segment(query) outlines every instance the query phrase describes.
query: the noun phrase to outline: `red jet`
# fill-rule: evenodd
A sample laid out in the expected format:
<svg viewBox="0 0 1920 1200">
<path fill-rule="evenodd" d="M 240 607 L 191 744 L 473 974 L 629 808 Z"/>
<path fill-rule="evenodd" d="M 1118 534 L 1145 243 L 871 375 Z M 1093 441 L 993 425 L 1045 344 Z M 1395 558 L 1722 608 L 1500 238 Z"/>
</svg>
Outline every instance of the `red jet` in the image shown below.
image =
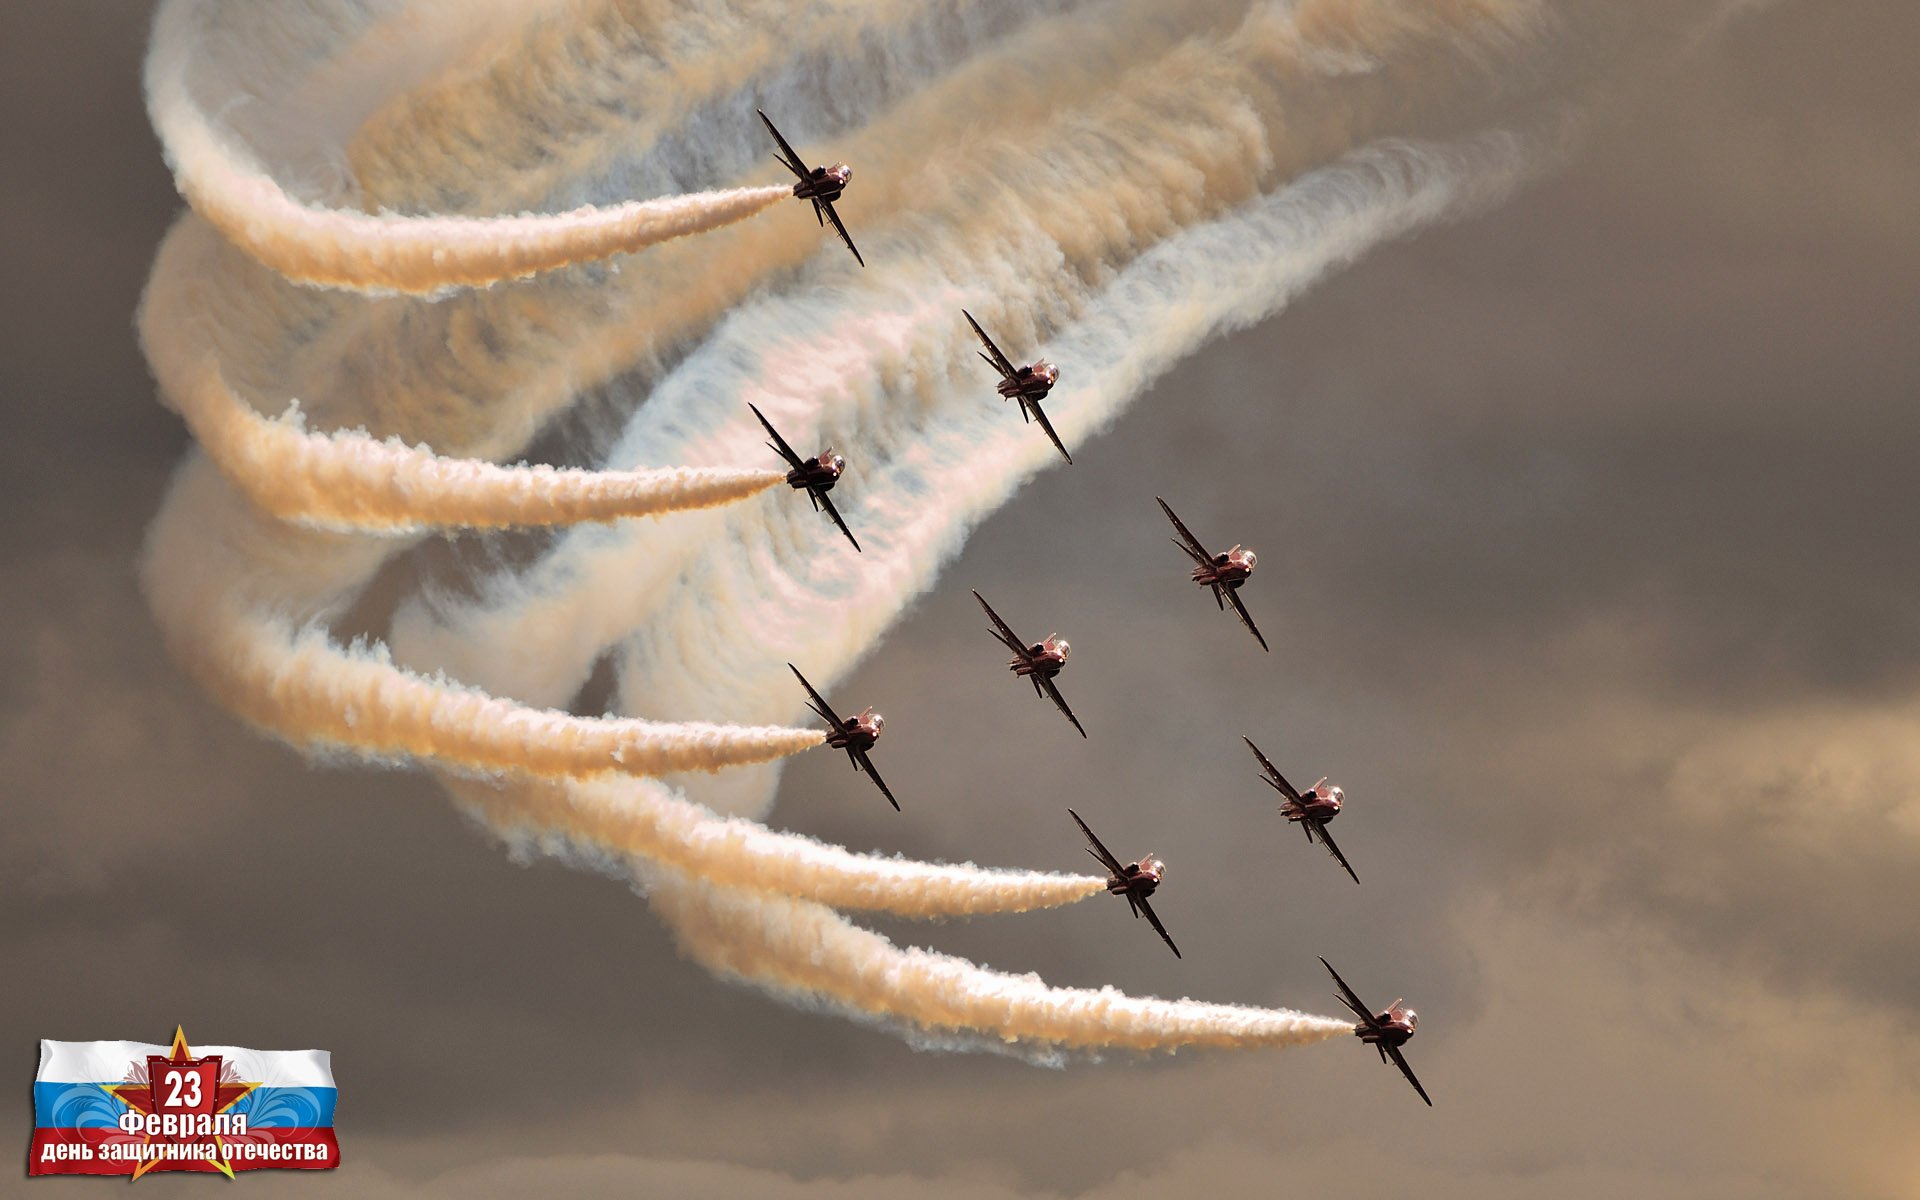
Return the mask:
<svg viewBox="0 0 1920 1200">
<path fill-rule="evenodd" d="M 963 309 L 963 315 L 987 351 L 979 355 L 1001 375 L 996 391 L 1004 398 L 1018 400 L 1024 420 L 1036 420 L 1046 435 L 1070 465 L 1073 461 L 1040 406 L 1040 401 L 1045 398 L 1057 381 L 1059 373 L 1057 366 L 1044 360 L 1036 360 L 1033 364 L 1016 368 L 987 335 L 970 313 Z"/>
<path fill-rule="evenodd" d="M 1033 684 L 1037 695 L 1043 694 L 1050 698 L 1084 739 L 1087 734 L 1056 687 L 1053 679 L 1063 670 L 1071 649 L 1067 640 L 1053 633 L 1041 643 L 1025 644 L 1020 640 L 976 590 L 973 594 L 992 622 L 994 635 L 1015 655 L 1008 667 L 1017 675 L 1028 678 Z"/>
<path fill-rule="evenodd" d="M 846 467 L 846 459 L 829 448 L 813 458 L 802 461 L 756 406 L 749 403 L 750 408 L 773 440 L 768 446 L 785 459 L 791 468 L 786 477 L 787 484 L 796 490 L 806 490 L 816 512 L 825 511 L 858 552 L 861 548 L 828 496 Z"/>
<path fill-rule="evenodd" d="M 854 718 L 842 720 L 792 663 L 789 667 L 811 697 L 809 707 L 832 727 L 825 736 L 825 744 L 832 748 L 846 750 L 857 772 L 865 771 L 897 812 L 900 806 L 868 758 L 868 752 L 876 743 L 884 729 L 885 718 L 869 707 Z"/>
<path fill-rule="evenodd" d="M 1345 797 L 1341 788 L 1329 785 L 1324 777 L 1304 793 L 1297 791 L 1249 738 L 1242 736 L 1265 772 L 1264 780 L 1283 796 L 1280 810 L 1288 821 L 1300 824 L 1310 843 L 1318 838 L 1358 885 L 1357 875 L 1331 837 L 1326 825 L 1340 812 Z"/>
<path fill-rule="evenodd" d="M 795 197 L 811 201 L 818 221 L 823 225 L 829 221 L 862 267 L 864 260 L 833 207 L 833 202 L 840 198 L 852 175 L 852 168 L 843 162 L 829 166 L 808 168 L 782 136 L 764 112 L 756 110 L 779 147 L 776 158 L 799 179 L 792 189 Z"/>
<path fill-rule="evenodd" d="M 1340 990 L 1338 998 L 1359 1017 L 1361 1023 L 1355 1026 L 1354 1032 L 1362 1041 L 1375 1047 L 1383 1062 L 1392 1061 L 1430 1108 L 1432 1102 L 1400 1051 L 1400 1047 L 1413 1037 L 1418 1025 L 1417 1013 L 1399 999 L 1380 1013 L 1371 1013 L 1323 956 L 1320 960 L 1326 966 Z"/>
<path fill-rule="evenodd" d="M 1089 842 L 1088 851 L 1110 874 L 1106 890 L 1111 894 L 1125 896 L 1135 917 L 1144 916 L 1177 957 L 1181 957 L 1180 952 L 1149 904 L 1147 900 L 1164 880 L 1165 863 L 1149 854 L 1136 862 L 1122 865 L 1107 849 L 1073 809 L 1069 808 L 1069 812 Z"/>
<path fill-rule="evenodd" d="M 1174 541 L 1197 563 L 1191 577 L 1196 585 L 1210 587 L 1219 607 L 1224 609 L 1229 603 L 1265 651 L 1269 649 L 1253 620 L 1237 595 L 1237 591 L 1248 579 L 1256 567 L 1257 557 L 1254 552 L 1237 544 L 1227 551 L 1212 554 L 1197 540 L 1162 498 L 1155 498 L 1180 535 Z"/>
</svg>

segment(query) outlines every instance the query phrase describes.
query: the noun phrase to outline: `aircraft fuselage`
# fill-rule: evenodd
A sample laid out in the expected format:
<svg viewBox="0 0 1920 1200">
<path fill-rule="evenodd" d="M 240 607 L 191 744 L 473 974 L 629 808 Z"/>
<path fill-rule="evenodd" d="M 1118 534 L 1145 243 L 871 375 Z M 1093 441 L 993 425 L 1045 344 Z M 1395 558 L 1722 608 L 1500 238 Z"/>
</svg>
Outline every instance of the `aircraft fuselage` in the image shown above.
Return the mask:
<svg viewBox="0 0 1920 1200">
<path fill-rule="evenodd" d="M 813 458 L 805 461 L 801 467 L 788 471 L 786 478 L 787 484 L 796 490 L 806 490 L 824 493 L 831 490 L 843 472 L 846 464 L 844 457 L 828 450 Z"/>
<path fill-rule="evenodd" d="M 1042 360 L 1033 364 L 1020 367 L 1012 379 L 1002 378 L 996 386 L 999 394 L 1004 398 L 1023 397 L 1034 402 L 1043 399 L 1058 380 L 1058 367 Z"/>
<path fill-rule="evenodd" d="M 851 167 L 843 163 L 836 163 L 829 167 L 814 167 L 807 179 L 794 183 L 792 191 L 797 198 L 830 202 L 838 200 L 850 180 L 852 172 Z"/>
<path fill-rule="evenodd" d="M 834 748 L 865 752 L 875 745 L 884 728 L 884 717 L 869 708 L 840 728 L 830 731 L 827 735 L 827 745 Z"/>
<path fill-rule="evenodd" d="M 1257 563 L 1257 557 L 1253 551 L 1236 545 L 1231 550 L 1215 554 L 1208 565 L 1195 567 L 1190 575 L 1198 586 L 1221 587 L 1236 590 L 1252 575 Z"/>
<path fill-rule="evenodd" d="M 1028 648 L 1027 656 L 1010 660 L 1008 668 L 1021 677 L 1036 676 L 1049 679 L 1056 677 L 1064 667 L 1070 651 L 1069 643 L 1056 637 L 1051 637 Z"/>
</svg>

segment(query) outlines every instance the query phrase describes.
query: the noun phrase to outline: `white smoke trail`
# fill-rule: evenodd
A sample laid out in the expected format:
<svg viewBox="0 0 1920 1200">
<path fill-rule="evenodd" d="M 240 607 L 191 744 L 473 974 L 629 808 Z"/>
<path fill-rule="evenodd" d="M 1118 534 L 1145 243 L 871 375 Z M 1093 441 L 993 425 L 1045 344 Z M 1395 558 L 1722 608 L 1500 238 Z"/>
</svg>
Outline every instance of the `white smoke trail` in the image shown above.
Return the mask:
<svg viewBox="0 0 1920 1200">
<path fill-rule="evenodd" d="M 436 527 L 490 528 L 588 522 L 692 510 L 737 502 L 784 481 L 781 471 L 675 468 L 640 471 L 590 471 L 539 466 L 501 467 L 477 460 L 442 458 L 427 450 L 349 430 L 320 435 L 307 432 L 296 405 L 282 419 L 264 419 L 230 390 L 211 356 L 192 371 L 185 387 L 168 392 L 204 450 L 256 505 L 272 515 L 326 530 L 401 533 Z"/>
<path fill-rule="evenodd" d="M 985 970 L 968 961 L 919 949 L 902 950 L 878 934 L 852 926 L 828 908 L 799 899 L 725 889 L 661 872 L 651 881 L 649 904 L 665 919 L 686 952 L 705 967 L 809 1004 L 821 1002 L 929 1034 L 984 1031 L 1043 1056 L 1053 1049 L 1170 1051 L 1185 1047 L 1225 1049 L 1301 1046 L 1352 1033 L 1353 1022 L 1287 1010 L 1133 997 L 1112 988 L 1093 990 L 1049 987 L 1036 975 L 1014 976 Z"/>
<path fill-rule="evenodd" d="M 678 159 L 695 157 L 736 171 L 738 140 L 704 139 L 690 146 L 687 128 L 707 120 L 709 111 L 742 94 L 750 82 L 782 124 L 814 113 L 823 99 L 841 112 L 874 112 L 889 107 L 899 89 L 926 82 L 986 43 L 1059 10 L 1094 0 L 840 0 L 796 6 L 784 0 L 592 0 L 579 5 L 572 22 L 533 25 L 519 45 L 470 71 L 452 74 L 437 85 L 400 93 L 358 131 L 350 150 L 354 178 L 394 208 L 442 208 L 457 195 L 508 193 L 541 207 L 612 171 L 612 163 L 653 163 L 634 172 L 642 179 L 677 191 Z M 865 51 L 859 73 L 836 80 L 828 98 L 792 82 L 799 66 L 858 43 Z M 751 115 L 747 105 L 737 100 L 723 111 L 729 124 Z M 418 169 L 423 158 L 436 164 L 430 173 Z"/>
<path fill-rule="evenodd" d="M 363 542 L 354 554 L 305 561 L 298 548 L 241 505 L 203 459 L 191 459 L 177 475 L 161 517 L 150 532 L 141 574 L 148 600 L 172 650 L 210 692 L 253 724 L 299 745 L 348 753 L 376 761 L 424 760 L 462 771 L 578 776 L 610 772 L 653 775 L 769 761 L 824 744 L 820 732 L 806 729 L 582 718 L 523 706 L 443 679 L 430 679 L 396 667 L 380 645 L 342 649 L 317 624 L 300 622 L 287 611 L 305 605 L 314 618 L 331 610 L 343 586 L 376 566 L 382 554 Z M 316 533 L 307 546 L 325 546 Z"/>
<path fill-rule="evenodd" d="M 557 835 L 601 852 L 635 856 L 723 888 L 782 894 L 834 908 L 882 912 L 919 919 L 1021 912 L 1073 903 L 1104 892 L 1104 878 L 1045 872 L 979 868 L 971 864 L 939 864 L 859 854 L 792 833 L 777 833 L 754 821 L 721 817 L 651 781 L 602 778 L 489 785 L 467 780 L 446 780 L 448 788 L 496 830 L 519 844 L 535 843 L 564 856 L 567 846 L 550 842 Z"/>
<path fill-rule="evenodd" d="M 157 14 L 147 68 L 149 106 L 180 189 L 194 209 L 257 259 L 292 280 L 356 290 L 431 294 L 456 286 L 483 286 L 575 263 L 594 261 L 729 224 L 760 212 L 790 194 L 786 185 L 730 189 L 551 214 L 477 218 L 409 217 L 316 207 L 299 202 L 233 139 L 223 136 L 195 98 L 190 84 L 196 44 L 204 34 L 205 0 L 165 0 Z"/>
</svg>

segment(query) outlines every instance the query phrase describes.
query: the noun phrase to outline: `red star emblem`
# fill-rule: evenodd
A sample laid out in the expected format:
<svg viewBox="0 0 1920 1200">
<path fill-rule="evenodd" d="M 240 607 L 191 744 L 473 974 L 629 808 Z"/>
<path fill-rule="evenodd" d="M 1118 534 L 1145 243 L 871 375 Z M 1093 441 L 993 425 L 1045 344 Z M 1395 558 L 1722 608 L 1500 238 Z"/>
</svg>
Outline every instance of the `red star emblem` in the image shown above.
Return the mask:
<svg viewBox="0 0 1920 1200">
<path fill-rule="evenodd" d="M 136 1061 L 132 1075 L 145 1074 L 145 1081 L 111 1086 L 107 1090 L 131 1109 L 144 1114 L 188 1116 L 212 1116 L 226 1111 L 260 1084 L 223 1079 L 224 1060 L 218 1055 L 195 1057 L 186 1043 L 183 1027 L 177 1027 L 168 1056 L 149 1055 L 144 1066 Z M 205 1160 L 231 1179 L 234 1174 L 219 1134 L 208 1135 L 219 1151 Z M 143 1135 L 143 1142 L 199 1142 L 207 1139 L 200 1136 L 171 1136 Z M 134 1180 L 162 1163 L 170 1160 L 151 1158 L 141 1161 L 133 1173 Z"/>
</svg>

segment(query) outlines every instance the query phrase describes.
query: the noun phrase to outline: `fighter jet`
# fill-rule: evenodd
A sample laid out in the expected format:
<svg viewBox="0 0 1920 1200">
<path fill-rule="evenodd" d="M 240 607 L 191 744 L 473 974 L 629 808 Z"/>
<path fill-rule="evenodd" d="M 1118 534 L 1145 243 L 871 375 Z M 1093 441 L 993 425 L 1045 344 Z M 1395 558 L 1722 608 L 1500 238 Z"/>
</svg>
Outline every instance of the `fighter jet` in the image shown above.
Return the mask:
<svg viewBox="0 0 1920 1200">
<path fill-rule="evenodd" d="M 1024 420 L 1037 420 L 1046 435 L 1070 465 L 1073 461 L 1039 405 L 1057 381 L 1059 373 L 1057 366 L 1042 359 L 1016 369 L 988 336 L 970 313 L 963 309 L 963 315 L 986 350 L 980 356 L 1002 376 L 996 390 L 1002 397 L 1018 400 Z"/>
<path fill-rule="evenodd" d="M 1182 955 L 1147 901 L 1164 879 L 1165 864 L 1149 854 L 1136 862 L 1123 865 L 1110 853 L 1073 809 L 1069 808 L 1069 812 L 1089 842 L 1088 851 L 1110 874 L 1106 890 L 1111 894 L 1125 896 L 1135 917 L 1145 916 L 1155 930 L 1178 958 Z"/>
<path fill-rule="evenodd" d="M 1197 585 L 1211 588 L 1219 608 L 1225 608 L 1229 603 L 1265 651 L 1269 649 L 1253 620 L 1237 595 L 1237 591 L 1254 571 L 1257 561 L 1256 553 L 1237 544 L 1227 551 L 1212 554 L 1197 540 L 1162 498 L 1155 498 L 1180 535 L 1174 541 L 1197 563 L 1191 577 Z"/>
<path fill-rule="evenodd" d="M 1373 1045 L 1379 1053 L 1382 1062 L 1392 1061 L 1430 1108 L 1433 1103 L 1399 1050 L 1415 1033 L 1418 1021 L 1416 1012 L 1399 999 L 1380 1013 L 1371 1013 L 1323 956 L 1320 960 L 1326 966 L 1340 990 L 1338 998 L 1359 1017 L 1361 1023 L 1355 1026 L 1354 1032 L 1363 1042 Z"/>
<path fill-rule="evenodd" d="M 861 552 L 861 547 L 833 504 L 827 493 L 835 486 L 846 465 L 846 459 L 828 447 L 813 459 L 801 460 L 757 407 L 749 403 L 750 408 L 773 440 L 767 445 L 786 460 L 791 468 L 786 477 L 787 484 L 794 489 L 807 491 L 815 511 L 824 510 L 857 551 Z"/>
<path fill-rule="evenodd" d="M 824 225 L 828 220 L 863 268 L 864 260 L 833 207 L 833 202 L 840 198 L 852 175 L 852 168 L 844 163 L 836 163 L 831 166 L 807 168 L 763 111 L 756 110 L 779 147 L 776 157 L 799 179 L 792 189 L 795 197 L 811 201 L 818 222 Z"/>
<path fill-rule="evenodd" d="M 1027 644 L 1020 640 L 976 590 L 973 594 L 993 624 L 993 633 L 1015 656 L 1009 664 L 1009 670 L 1032 681 L 1037 695 L 1043 694 L 1051 699 L 1084 739 L 1087 734 L 1055 686 L 1054 679 L 1064 667 L 1071 649 L 1067 640 L 1053 633 L 1042 642 Z"/>
<path fill-rule="evenodd" d="M 844 720 L 837 716 L 825 700 L 790 662 L 789 667 L 811 697 L 809 707 L 832 727 L 826 735 L 825 742 L 830 748 L 843 749 L 848 753 L 856 772 L 865 771 L 896 811 L 900 810 L 899 804 L 869 759 L 867 752 L 874 746 L 884 729 L 885 718 L 869 707 L 854 718 Z"/>
<path fill-rule="evenodd" d="M 1297 791 L 1251 740 L 1243 735 L 1243 739 L 1252 751 L 1265 773 L 1264 780 L 1283 796 L 1280 810 L 1288 821 L 1297 823 L 1303 828 L 1310 843 L 1318 838 L 1358 885 L 1357 875 L 1330 836 L 1326 826 L 1341 810 L 1344 798 L 1342 788 L 1330 786 L 1324 777 L 1305 793 Z"/>
</svg>

